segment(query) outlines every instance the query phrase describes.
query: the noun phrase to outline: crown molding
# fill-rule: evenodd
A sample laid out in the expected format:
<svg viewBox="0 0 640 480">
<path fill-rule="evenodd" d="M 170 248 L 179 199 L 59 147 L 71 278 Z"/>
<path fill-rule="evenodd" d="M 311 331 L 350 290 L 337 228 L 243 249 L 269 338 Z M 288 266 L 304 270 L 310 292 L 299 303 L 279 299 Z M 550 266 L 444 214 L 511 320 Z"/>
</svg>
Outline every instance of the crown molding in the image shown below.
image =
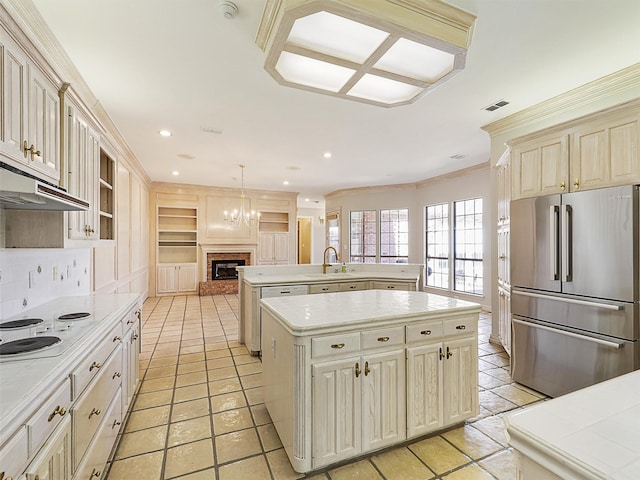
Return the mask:
<svg viewBox="0 0 640 480">
<path fill-rule="evenodd" d="M 581 105 L 597 102 L 608 97 L 626 92 L 635 92 L 640 98 L 640 62 L 588 83 L 506 117 L 481 127 L 493 137 L 544 119 L 571 112 Z"/>
</svg>

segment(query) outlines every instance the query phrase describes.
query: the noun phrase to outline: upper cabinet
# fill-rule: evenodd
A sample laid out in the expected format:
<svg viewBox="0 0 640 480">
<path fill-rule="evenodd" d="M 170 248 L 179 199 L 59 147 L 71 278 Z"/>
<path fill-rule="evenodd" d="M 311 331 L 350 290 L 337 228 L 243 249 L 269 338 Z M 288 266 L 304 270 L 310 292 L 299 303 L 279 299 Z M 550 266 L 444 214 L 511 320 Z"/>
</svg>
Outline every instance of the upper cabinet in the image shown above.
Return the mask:
<svg viewBox="0 0 640 480">
<path fill-rule="evenodd" d="M 640 106 L 637 101 L 586 117 L 514 140 L 510 142 L 512 149 L 512 199 L 577 191 L 640 182 Z"/>
<path fill-rule="evenodd" d="M 28 57 L 26 53 L 17 43 L 13 41 L 4 28 L 0 28 L 0 42 L 2 66 L 2 127 L 0 131 L 0 151 L 3 161 L 58 185 L 61 179 L 60 170 L 60 109 L 59 90 L 51 79 Z"/>
</svg>

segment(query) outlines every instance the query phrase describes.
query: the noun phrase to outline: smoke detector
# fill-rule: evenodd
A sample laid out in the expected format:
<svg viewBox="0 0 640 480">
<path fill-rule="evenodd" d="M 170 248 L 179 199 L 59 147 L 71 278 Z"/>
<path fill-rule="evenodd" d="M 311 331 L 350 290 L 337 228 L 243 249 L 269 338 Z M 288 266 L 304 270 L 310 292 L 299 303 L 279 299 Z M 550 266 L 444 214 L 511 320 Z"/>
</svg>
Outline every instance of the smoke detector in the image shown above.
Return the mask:
<svg viewBox="0 0 640 480">
<path fill-rule="evenodd" d="M 219 4 L 219 9 L 226 20 L 227 19 L 233 19 L 238 12 L 237 6 L 233 3 L 228 1 L 224 1 Z"/>
</svg>

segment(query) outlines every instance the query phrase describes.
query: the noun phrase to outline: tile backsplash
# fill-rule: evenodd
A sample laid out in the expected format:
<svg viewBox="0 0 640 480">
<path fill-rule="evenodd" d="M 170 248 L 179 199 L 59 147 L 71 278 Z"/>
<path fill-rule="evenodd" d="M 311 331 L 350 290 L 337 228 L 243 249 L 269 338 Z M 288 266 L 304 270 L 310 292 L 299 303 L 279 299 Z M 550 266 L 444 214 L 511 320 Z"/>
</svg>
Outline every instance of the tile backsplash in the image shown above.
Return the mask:
<svg viewBox="0 0 640 480">
<path fill-rule="evenodd" d="M 63 296 L 78 295 L 87 295 L 91 293 L 91 257 L 89 248 L 66 249 L 0 249 L 0 320 L 4 320 L 39 305 Z"/>
</svg>

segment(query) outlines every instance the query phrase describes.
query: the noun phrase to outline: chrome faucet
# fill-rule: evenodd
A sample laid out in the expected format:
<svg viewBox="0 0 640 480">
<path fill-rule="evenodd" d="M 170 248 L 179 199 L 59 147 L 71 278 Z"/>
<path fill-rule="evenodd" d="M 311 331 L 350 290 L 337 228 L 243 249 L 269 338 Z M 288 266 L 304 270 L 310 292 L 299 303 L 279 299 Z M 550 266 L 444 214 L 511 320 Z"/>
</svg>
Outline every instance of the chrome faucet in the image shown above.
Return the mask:
<svg viewBox="0 0 640 480">
<path fill-rule="evenodd" d="M 333 250 L 335 254 L 336 260 L 337 261 L 339 261 L 338 253 L 334 247 L 333 246 L 329 246 L 327 247 L 326 247 L 323 253 L 323 265 L 322 263 L 323 270 L 323 274 L 326 274 L 326 269 L 332 265 L 326 262 L 326 254 L 328 250 Z"/>
</svg>

